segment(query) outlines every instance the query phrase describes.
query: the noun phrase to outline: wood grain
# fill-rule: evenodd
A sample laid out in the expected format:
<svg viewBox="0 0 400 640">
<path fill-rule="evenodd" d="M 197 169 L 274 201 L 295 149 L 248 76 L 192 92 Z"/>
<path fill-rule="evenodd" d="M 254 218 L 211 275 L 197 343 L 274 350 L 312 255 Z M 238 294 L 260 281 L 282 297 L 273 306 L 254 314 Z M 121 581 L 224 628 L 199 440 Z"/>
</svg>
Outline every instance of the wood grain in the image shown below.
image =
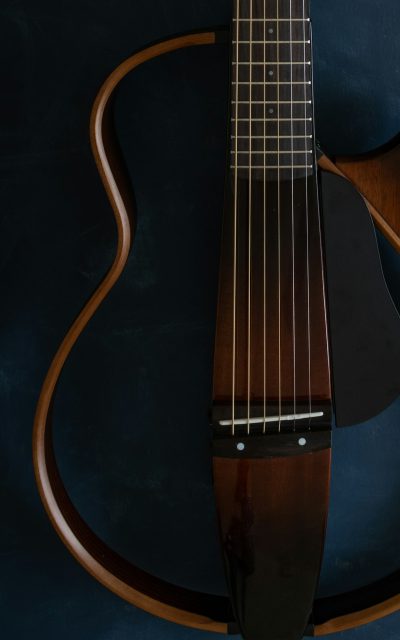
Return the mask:
<svg viewBox="0 0 400 640">
<path fill-rule="evenodd" d="M 363 196 L 377 227 L 397 251 L 400 252 L 400 145 L 390 150 L 371 154 L 366 157 L 352 158 L 339 158 L 334 161 L 330 160 L 326 155 L 319 160 L 320 167 L 349 179 Z"/>
<path fill-rule="evenodd" d="M 214 457 L 213 466 L 221 536 L 227 576 L 236 615 L 243 636 L 249 640 L 265 638 L 301 638 L 309 622 L 320 571 L 329 501 L 330 448 L 324 450 L 286 457 L 244 458 L 238 459 Z"/>
</svg>

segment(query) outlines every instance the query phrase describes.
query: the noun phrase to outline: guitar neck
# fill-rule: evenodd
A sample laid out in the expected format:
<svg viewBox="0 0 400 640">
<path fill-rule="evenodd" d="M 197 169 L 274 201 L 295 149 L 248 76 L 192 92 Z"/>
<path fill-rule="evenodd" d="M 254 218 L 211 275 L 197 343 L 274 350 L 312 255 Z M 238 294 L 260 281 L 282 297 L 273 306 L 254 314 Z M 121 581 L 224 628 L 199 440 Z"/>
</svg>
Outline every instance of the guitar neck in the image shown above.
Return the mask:
<svg viewBox="0 0 400 640">
<path fill-rule="evenodd" d="M 311 174 L 314 170 L 314 144 L 311 25 L 308 0 L 235 0 L 232 34 L 231 147 L 231 169 L 238 172 L 240 177 L 252 176 L 257 179 L 289 179 Z"/>
</svg>

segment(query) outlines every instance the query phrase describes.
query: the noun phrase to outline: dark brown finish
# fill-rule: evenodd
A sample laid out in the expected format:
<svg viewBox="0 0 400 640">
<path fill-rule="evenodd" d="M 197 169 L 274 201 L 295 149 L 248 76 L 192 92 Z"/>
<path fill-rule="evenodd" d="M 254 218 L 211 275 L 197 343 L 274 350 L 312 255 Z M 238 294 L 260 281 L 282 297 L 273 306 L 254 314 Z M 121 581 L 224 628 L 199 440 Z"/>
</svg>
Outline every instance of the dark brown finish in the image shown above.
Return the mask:
<svg viewBox="0 0 400 640">
<path fill-rule="evenodd" d="M 400 145 L 388 150 L 371 154 L 364 158 L 338 158 L 336 162 L 337 166 L 350 180 L 373 206 L 375 210 L 379 211 L 384 220 L 384 224 L 379 224 L 381 220 L 377 219 L 377 225 L 400 253 Z"/>
<path fill-rule="evenodd" d="M 319 161 L 320 167 L 330 172 L 343 176 L 350 180 L 363 196 L 376 225 L 396 250 L 400 253 L 400 215 L 399 211 L 400 193 L 400 145 L 385 151 L 378 151 L 365 157 L 361 157 L 357 159 L 349 158 L 338 159 L 335 163 L 326 156 L 322 156 Z"/>
<path fill-rule="evenodd" d="M 268 637 L 296 640 L 304 635 L 312 610 L 321 562 L 329 498 L 330 454 L 329 450 L 287 457 L 250 458 L 234 459 L 215 457 L 213 461 L 215 489 L 227 576 L 240 630 L 245 640 L 261 640 Z"/>
<path fill-rule="evenodd" d="M 76 320 L 59 348 L 45 379 L 36 412 L 33 439 L 33 457 L 37 485 L 44 505 L 55 530 L 69 550 L 86 570 L 101 583 L 123 599 L 153 614 L 177 623 L 204 630 L 227 634 L 232 621 L 227 599 L 193 593 L 165 583 L 139 570 L 123 559 L 117 556 L 89 531 L 69 499 L 62 484 L 52 450 L 51 411 L 56 385 L 68 356 L 82 332 L 123 271 L 131 246 L 131 216 L 125 190 L 114 155 L 109 155 L 112 147 L 112 129 L 107 117 L 112 98 L 119 83 L 131 70 L 148 60 L 186 46 L 207 45 L 227 41 L 219 32 L 211 31 L 172 39 L 146 49 L 129 58 L 118 67 L 105 82 L 94 105 L 91 123 L 91 135 L 93 151 L 102 180 L 115 216 L 118 232 L 118 243 L 114 262 L 108 274 Z M 400 572 L 361 590 L 315 602 L 316 617 L 313 635 L 320 636 L 353 628 L 377 620 L 400 610 Z M 339 171 L 331 161 L 324 157 L 319 164 L 329 171 Z M 400 248 L 400 241 L 394 233 L 388 238 Z M 372 208 L 381 219 L 381 225 L 386 221 Z"/>
<path fill-rule="evenodd" d="M 311 54 L 311 29 L 306 2 L 281 0 L 274 4 L 254 0 L 236 4 L 232 49 L 232 68 L 230 157 L 223 234 L 214 366 L 214 484 L 227 583 L 236 620 L 244 640 L 256 640 L 266 637 L 298 640 L 303 636 L 310 618 L 319 576 L 329 499 L 330 450 L 293 452 L 289 446 L 297 430 L 317 431 L 331 427 L 331 394 L 323 250 L 314 150 Z M 216 415 L 225 405 L 231 418 L 217 420 Z M 223 452 L 232 445 L 232 453 L 221 457 L 221 431 L 225 434 Z M 314 405 L 323 406 L 321 425 Z M 301 438 L 293 446 L 307 446 L 307 438 Z M 268 37 L 272 44 L 256 45 Z M 243 439 L 234 451 L 237 436 Z"/>
<path fill-rule="evenodd" d="M 234 2 L 232 57 L 231 166 L 237 163 L 240 177 L 247 177 L 250 172 L 258 178 L 264 179 L 264 166 L 268 167 L 266 175 L 267 179 L 276 179 L 278 164 L 280 177 L 292 178 L 292 166 L 295 178 L 311 172 L 306 168 L 313 163 L 310 153 L 313 147 L 311 135 L 313 131 L 311 44 L 311 27 L 308 2 L 301 0 L 270 2 L 262 0 L 253 0 L 251 11 L 249 1 Z M 294 21 L 289 21 L 290 14 Z"/>
<path fill-rule="evenodd" d="M 298 456 L 300 452 L 304 454 L 314 453 L 320 451 L 325 450 L 331 447 L 331 431 L 327 429 L 322 429 L 317 431 L 293 431 L 286 433 L 280 433 L 268 434 L 268 438 L 263 435 L 253 435 L 250 437 L 237 436 L 233 437 L 229 434 L 221 436 L 217 433 L 214 434 L 213 447 L 213 458 L 219 458 L 240 459 L 261 458 Z M 299 440 L 303 442 L 299 446 Z M 241 448 L 245 444 L 245 449 Z"/>
<path fill-rule="evenodd" d="M 266 189 L 267 206 L 265 240 L 266 252 L 265 276 L 264 280 L 264 185 L 260 181 L 252 184 L 251 298 L 249 302 L 248 270 L 248 239 L 249 233 L 248 194 L 249 186 L 246 181 L 239 181 L 237 219 L 236 351 L 236 369 L 235 402 L 246 403 L 248 396 L 248 359 L 250 351 L 250 387 L 251 403 L 263 403 L 277 405 L 281 394 L 281 402 L 293 406 L 294 392 L 299 405 L 308 403 L 310 390 L 312 402 L 329 402 L 331 396 L 328 359 L 323 270 L 321 252 L 317 196 L 315 180 L 311 177 L 308 181 L 308 200 L 306 196 L 307 185 L 304 179 L 296 180 L 294 186 L 294 236 L 295 277 L 293 278 L 292 205 L 291 183 L 269 183 Z M 214 368 L 214 404 L 229 404 L 232 400 L 233 355 L 234 263 L 234 226 L 233 185 L 230 183 L 224 222 Z M 249 303 L 251 320 L 250 350 L 248 348 L 248 317 Z M 309 236 L 308 265 L 306 240 L 307 223 Z M 278 253 L 278 224 L 280 228 L 280 260 Z M 279 264 L 280 262 L 281 296 L 279 305 Z M 266 377 L 264 390 L 264 356 L 266 361 Z M 264 342 L 264 311 L 267 329 Z M 278 214 L 278 188 L 280 193 L 280 209 Z M 295 296 L 293 322 L 293 287 Z M 281 352 L 279 358 L 279 325 Z M 311 308 L 308 314 L 308 294 Z M 307 350 L 310 339 L 310 358 Z M 279 392 L 279 366 L 281 383 Z M 308 222 L 306 209 L 308 204 Z"/>
</svg>

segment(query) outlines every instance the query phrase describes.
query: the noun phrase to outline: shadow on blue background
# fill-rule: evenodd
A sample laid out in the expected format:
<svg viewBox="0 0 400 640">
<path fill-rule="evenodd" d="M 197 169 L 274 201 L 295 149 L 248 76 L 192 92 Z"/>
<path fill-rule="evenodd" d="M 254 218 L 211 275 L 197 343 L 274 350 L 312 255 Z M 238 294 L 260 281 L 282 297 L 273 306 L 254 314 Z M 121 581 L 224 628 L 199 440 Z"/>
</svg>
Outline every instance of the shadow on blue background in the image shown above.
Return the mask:
<svg viewBox="0 0 400 640">
<path fill-rule="evenodd" d="M 137 238 L 126 272 L 80 341 L 63 373 L 55 408 L 56 444 L 61 469 L 72 497 L 91 526 L 118 551 L 146 569 L 178 583 L 223 594 L 225 588 L 217 542 L 209 463 L 207 411 L 209 405 L 220 221 L 223 194 L 227 77 L 227 52 L 224 46 L 176 53 L 139 70 L 122 85 L 116 108 L 116 123 L 134 185 L 138 207 Z M 104 589 L 79 567 L 56 537 L 37 497 L 31 465 L 31 429 L 36 399 L 51 358 L 67 328 L 110 264 L 114 251 L 115 231 L 111 213 L 90 155 L 87 128 L 92 101 L 105 76 L 132 51 L 169 34 L 229 22 L 231 1 L 199 0 L 85 1 L 7 0 L 1 6 L 4 85 L 2 129 L 2 296 L 0 391 L 1 405 L 2 589 L 0 603 L 3 637 L 17 639 L 154 640 L 205 640 L 214 636 L 165 623 L 129 606 Z M 377 11 L 375 0 L 335 1 L 313 0 L 318 136 L 327 153 L 359 152 L 381 144 L 398 132 L 400 55 L 397 38 L 400 9 L 397 0 L 389 0 Z M 348 590 L 400 567 L 399 529 L 400 463 L 400 400 L 369 424 L 335 432 L 331 514 L 321 588 L 323 594 Z M 331 638 L 400 640 L 399 614 L 364 628 Z M 400 303 L 400 259 L 384 239 L 380 238 L 384 267 L 395 302 Z"/>
</svg>

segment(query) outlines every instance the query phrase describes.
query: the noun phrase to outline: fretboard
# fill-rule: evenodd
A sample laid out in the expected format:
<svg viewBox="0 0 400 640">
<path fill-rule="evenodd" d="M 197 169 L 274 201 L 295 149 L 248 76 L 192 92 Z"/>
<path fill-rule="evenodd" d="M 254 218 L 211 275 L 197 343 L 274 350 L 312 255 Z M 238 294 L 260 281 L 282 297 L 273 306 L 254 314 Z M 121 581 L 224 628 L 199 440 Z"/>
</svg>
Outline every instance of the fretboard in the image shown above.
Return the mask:
<svg viewBox="0 0 400 640">
<path fill-rule="evenodd" d="M 231 167 L 241 177 L 271 180 L 284 180 L 312 174 L 314 168 L 314 145 L 311 29 L 308 0 L 235 0 L 232 34 L 231 145 Z"/>
</svg>

